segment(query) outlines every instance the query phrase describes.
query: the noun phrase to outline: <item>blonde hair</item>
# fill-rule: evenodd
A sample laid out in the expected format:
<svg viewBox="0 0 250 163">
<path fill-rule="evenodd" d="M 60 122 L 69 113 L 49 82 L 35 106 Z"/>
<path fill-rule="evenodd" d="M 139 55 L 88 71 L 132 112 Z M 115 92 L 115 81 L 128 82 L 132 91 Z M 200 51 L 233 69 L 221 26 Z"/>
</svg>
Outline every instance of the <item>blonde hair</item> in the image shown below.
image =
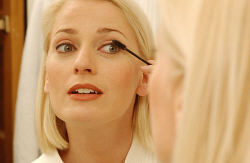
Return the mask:
<svg viewBox="0 0 250 163">
<path fill-rule="evenodd" d="M 44 53 L 42 67 L 41 67 L 39 84 L 37 100 L 36 119 L 36 129 L 38 140 L 40 147 L 43 152 L 47 153 L 56 148 L 62 150 L 68 148 L 67 132 L 65 126 L 65 124 L 62 120 L 58 119 L 49 105 L 49 100 L 47 96 L 43 90 L 45 82 L 45 63 L 49 48 L 51 31 L 56 18 L 57 13 L 58 13 L 67 0 L 57 0 L 51 4 L 45 12 L 43 22 L 43 32 L 45 40 L 44 47 Z M 145 15 L 133 1 L 129 0 L 104 0 L 112 3 L 121 9 L 135 33 L 136 35 L 140 50 L 141 55 L 145 58 L 150 59 L 154 59 L 154 45 L 152 33 L 150 26 Z M 135 103 L 133 119 L 133 133 L 138 137 L 140 142 L 147 148 L 151 148 L 151 138 L 149 120 L 148 100 L 147 97 L 141 97 L 137 95 Z"/>
<path fill-rule="evenodd" d="M 184 50 L 185 60 L 180 68 L 184 68 L 184 88 L 182 117 L 180 127 L 178 131 L 172 163 L 245 163 L 250 162 L 250 145 L 249 141 L 250 135 L 250 42 L 250 5 L 249 0 L 201 0 L 200 10 L 192 16 L 200 15 L 194 29 L 194 39 L 193 48 L 186 54 Z M 168 31 L 171 35 L 175 35 L 175 31 Z M 171 41 L 176 45 L 175 39 Z"/>
</svg>

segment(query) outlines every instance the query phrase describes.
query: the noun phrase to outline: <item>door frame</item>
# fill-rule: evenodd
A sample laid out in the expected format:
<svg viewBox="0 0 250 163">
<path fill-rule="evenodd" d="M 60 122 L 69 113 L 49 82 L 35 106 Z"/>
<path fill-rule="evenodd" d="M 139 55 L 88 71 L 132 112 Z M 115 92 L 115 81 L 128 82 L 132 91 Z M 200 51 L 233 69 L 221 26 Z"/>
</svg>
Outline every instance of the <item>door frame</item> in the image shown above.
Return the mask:
<svg viewBox="0 0 250 163">
<path fill-rule="evenodd" d="M 3 153 L 2 153 L 4 160 L 1 160 L 1 162 L 6 163 L 13 163 L 13 141 L 14 129 L 15 109 L 19 77 L 23 48 L 24 44 L 25 32 L 25 19 L 26 15 L 25 12 L 25 8 L 26 0 L 0 0 L 2 5 L 2 11 L 0 17 L 4 14 L 9 16 L 10 29 L 9 33 L 4 35 L 4 48 L 2 56 L 3 60 L 3 105 L 1 109 L 3 109 L 4 123 L 4 128 L 2 132 L 1 130 L 2 135 L 3 149 Z"/>
</svg>

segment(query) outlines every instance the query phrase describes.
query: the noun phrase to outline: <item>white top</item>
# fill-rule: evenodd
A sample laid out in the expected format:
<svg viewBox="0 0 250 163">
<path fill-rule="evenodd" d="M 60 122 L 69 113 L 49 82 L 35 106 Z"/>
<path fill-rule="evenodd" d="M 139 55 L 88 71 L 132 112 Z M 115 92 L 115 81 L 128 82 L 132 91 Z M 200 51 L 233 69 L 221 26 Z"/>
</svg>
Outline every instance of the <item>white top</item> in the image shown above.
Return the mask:
<svg viewBox="0 0 250 163">
<path fill-rule="evenodd" d="M 156 156 L 152 152 L 145 150 L 141 144 L 140 144 L 136 138 L 134 138 L 130 149 L 126 158 L 125 163 L 159 163 L 159 161 L 157 161 Z M 37 159 L 32 162 L 33 163 L 63 163 L 63 162 L 57 150 L 56 150 L 52 152 L 54 153 L 48 154 L 43 154 Z"/>
</svg>

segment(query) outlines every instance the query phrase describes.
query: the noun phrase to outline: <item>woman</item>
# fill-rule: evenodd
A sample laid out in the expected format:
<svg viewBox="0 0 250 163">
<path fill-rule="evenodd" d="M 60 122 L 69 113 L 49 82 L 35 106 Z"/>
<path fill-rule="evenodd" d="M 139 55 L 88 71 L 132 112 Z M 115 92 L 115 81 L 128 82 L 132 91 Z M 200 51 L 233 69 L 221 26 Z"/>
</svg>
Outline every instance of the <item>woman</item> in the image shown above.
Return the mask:
<svg viewBox="0 0 250 163">
<path fill-rule="evenodd" d="M 45 13 L 44 20 L 45 53 L 44 58 L 44 67 L 42 69 L 40 89 L 38 99 L 38 107 L 36 116 L 37 120 L 37 132 L 38 138 L 43 155 L 34 162 L 116 162 L 157 162 L 153 154 L 150 149 L 151 141 L 149 129 L 148 110 L 148 104 L 145 96 L 147 93 L 147 75 L 140 71 L 140 67 L 143 63 L 124 51 L 113 45 L 112 40 L 117 40 L 123 43 L 130 49 L 145 59 L 154 59 L 153 52 L 154 47 L 151 32 L 147 21 L 144 15 L 132 1 L 124 0 L 57 0 L 48 9 Z"/>
<path fill-rule="evenodd" d="M 159 55 L 153 70 L 149 86 L 150 104 L 152 116 L 152 131 L 153 139 L 158 156 L 162 162 L 181 163 L 245 163 L 250 162 L 250 145 L 249 141 L 250 131 L 250 61 L 250 4 L 248 0 L 200 0 L 189 2 L 180 1 L 160 1 L 162 9 L 163 22 L 159 38 L 158 55 Z M 176 114 L 181 109 L 181 118 L 176 122 Z"/>
</svg>

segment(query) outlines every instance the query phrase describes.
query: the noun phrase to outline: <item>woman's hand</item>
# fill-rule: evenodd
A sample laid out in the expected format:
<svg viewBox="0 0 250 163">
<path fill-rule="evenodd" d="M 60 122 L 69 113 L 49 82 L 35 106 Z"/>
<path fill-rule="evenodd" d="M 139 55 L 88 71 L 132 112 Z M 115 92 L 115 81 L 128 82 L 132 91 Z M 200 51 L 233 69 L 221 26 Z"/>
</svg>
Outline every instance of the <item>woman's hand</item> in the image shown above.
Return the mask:
<svg viewBox="0 0 250 163">
<path fill-rule="evenodd" d="M 152 65 L 141 66 L 141 68 L 142 72 L 149 76 L 151 74 L 153 67 L 153 66 L 155 62 L 155 60 L 147 60 L 148 62 L 152 64 Z"/>
</svg>

